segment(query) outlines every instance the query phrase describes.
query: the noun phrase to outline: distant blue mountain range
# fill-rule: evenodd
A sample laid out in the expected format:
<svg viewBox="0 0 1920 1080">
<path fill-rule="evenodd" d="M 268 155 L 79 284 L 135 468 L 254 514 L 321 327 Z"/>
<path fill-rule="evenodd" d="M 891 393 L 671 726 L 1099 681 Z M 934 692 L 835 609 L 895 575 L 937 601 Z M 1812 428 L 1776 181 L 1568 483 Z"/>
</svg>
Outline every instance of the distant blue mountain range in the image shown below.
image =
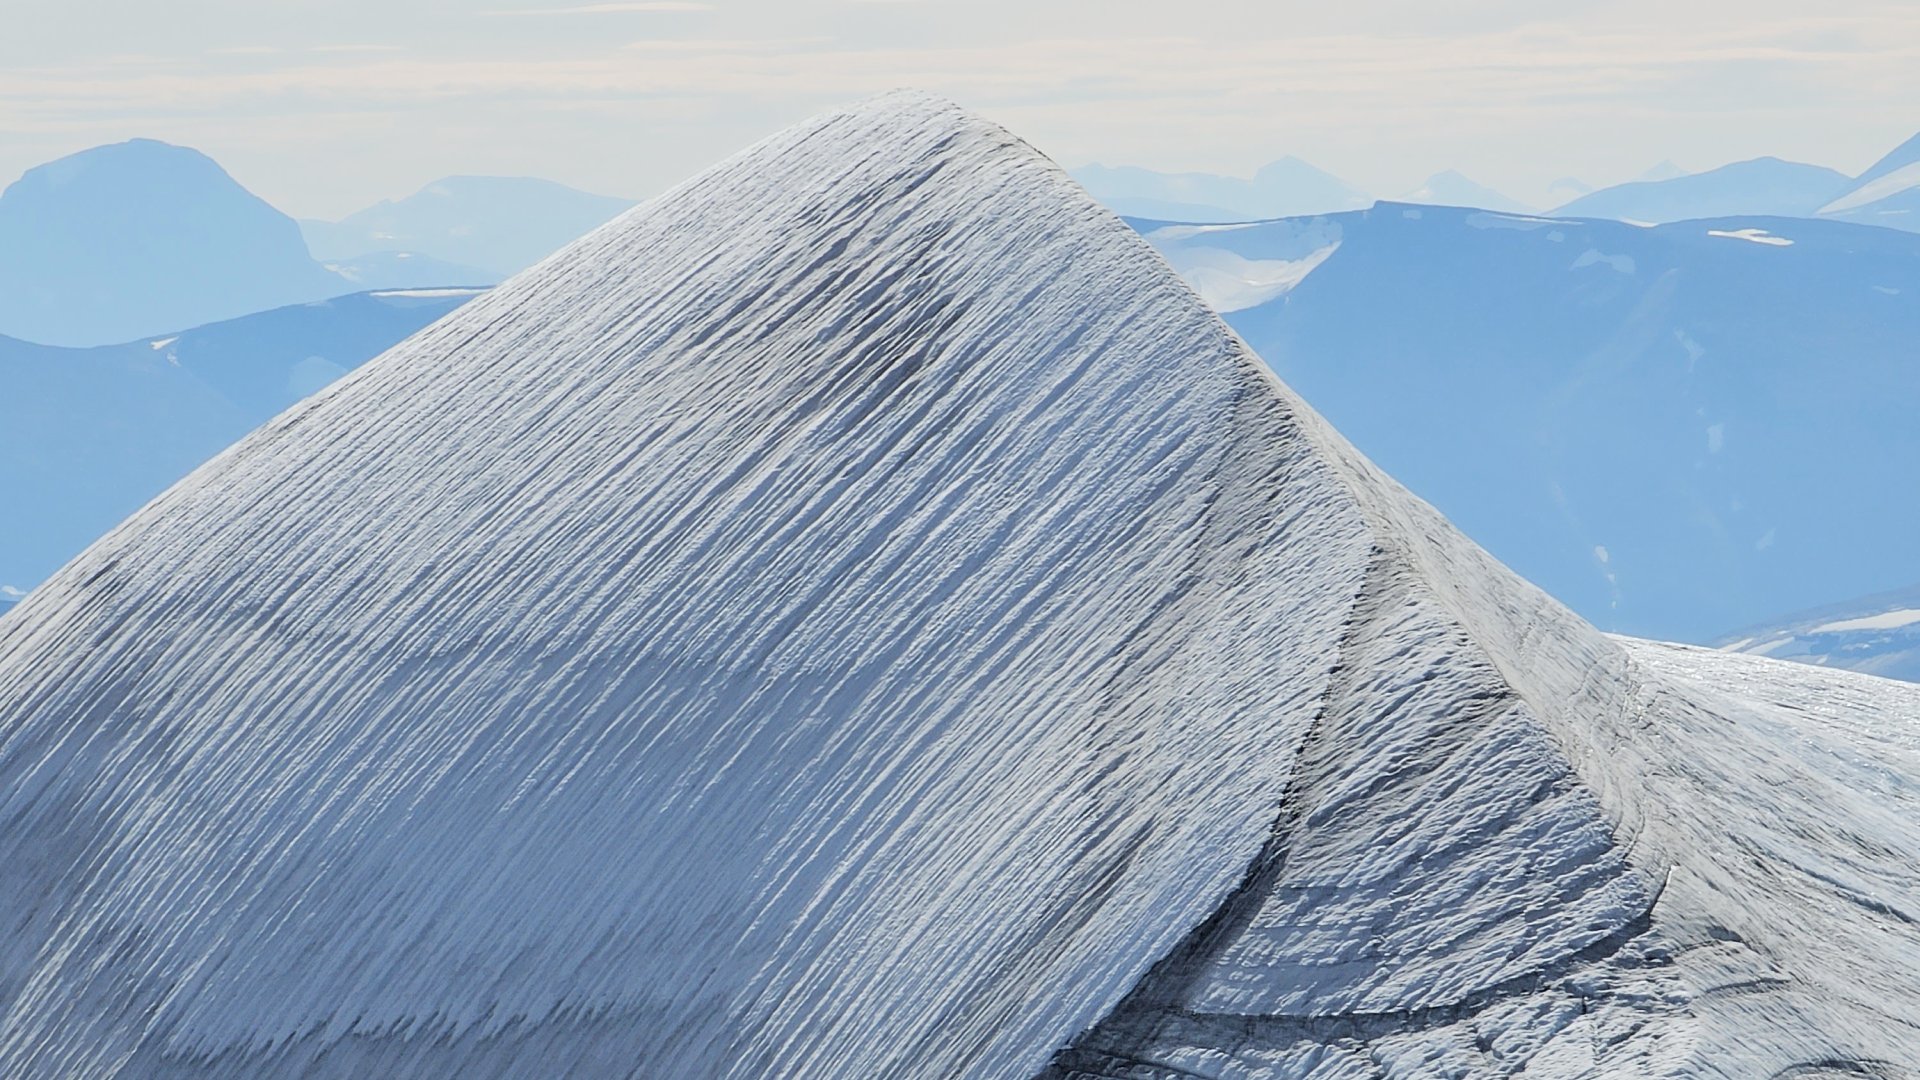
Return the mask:
<svg viewBox="0 0 1920 1080">
<path fill-rule="evenodd" d="M 474 289 L 363 293 L 273 310 L 176 334 L 114 346 L 74 350 L 0 338 L 0 510 L 9 526 L 0 535 L 0 601 L 40 580 L 182 476 L 276 414 L 470 299 Z"/>
<path fill-rule="evenodd" d="M 90 149 L 32 169 L 0 194 L 0 335 L 47 345 L 87 347 L 165 334 L 266 309 L 368 290 L 497 283 L 632 205 L 538 179 L 448 177 L 399 202 L 384 202 L 338 223 L 297 222 L 244 189 L 214 161 L 194 149 L 139 139 Z"/>
<path fill-rule="evenodd" d="M 91 345 L 230 318 L 281 304 L 322 298 L 353 289 L 309 257 L 296 223 L 234 182 L 217 163 L 195 151 L 147 139 L 91 149 L 31 170 L 0 194 L 0 334 L 55 345 Z"/>
<path fill-rule="evenodd" d="M 634 205 L 631 200 L 588 194 L 544 179 L 459 176 L 438 180 L 404 199 L 379 203 L 337 222 L 301 221 L 301 228 L 315 257 L 326 260 L 361 257 L 373 252 L 410 252 L 454 265 L 477 267 L 497 281 L 535 263 L 569 241 L 588 232 Z"/>
<path fill-rule="evenodd" d="M 1785 612 L 1900 586 L 1920 574 L 1920 504 L 1910 493 L 1920 469 L 1920 235 L 1812 219 L 1742 218 L 1652 227 L 1381 203 L 1370 211 L 1235 227 L 1135 223 L 1290 384 L 1381 466 L 1435 505 L 1496 555 L 1606 630 L 1699 642 Z"/>
<path fill-rule="evenodd" d="M 1653 223 L 1732 216 L 1812 217 L 1849 188 L 1853 180 L 1833 169 L 1768 158 L 1736 163 L 1702 173 L 1652 181 L 1634 182 L 1595 191 L 1560 207 L 1554 214 L 1569 217 L 1596 217 Z"/>
</svg>

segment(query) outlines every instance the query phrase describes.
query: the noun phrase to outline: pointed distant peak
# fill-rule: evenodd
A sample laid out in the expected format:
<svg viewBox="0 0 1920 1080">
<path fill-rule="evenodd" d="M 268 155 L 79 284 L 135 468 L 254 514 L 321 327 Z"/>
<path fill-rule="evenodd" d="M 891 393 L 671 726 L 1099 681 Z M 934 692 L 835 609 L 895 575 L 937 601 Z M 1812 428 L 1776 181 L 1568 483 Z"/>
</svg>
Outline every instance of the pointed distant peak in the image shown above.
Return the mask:
<svg viewBox="0 0 1920 1080">
<path fill-rule="evenodd" d="M 1430 176 L 1420 188 L 1403 196 L 1400 201 L 1412 203 L 1446 205 L 1468 207 L 1506 213 L 1531 213 L 1531 208 L 1453 169 L 1448 169 Z"/>
<path fill-rule="evenodd" d="M 1561 196 L 1576 197 L 1590 194 L 1596 189 L 1591 185 L 1576 177 L 1569 176 L 1556 179 L 1550 184 L 1548 189 L 1550 193 Z"/>
<path fill-rule="evenodd" d="M 1634 182 L 1658 182 L 1675 179 L 1690 175 L 1690 171 L 1679 166 L 1671 160 L 1666 159 L 1634 178 Z"/>
<path fill-rule="evenodd" d="M 1334 175 L 1306 160 L 1295 155 L 1287 154 L 1261 167 L 1255 174 L 1255 181 L 1285 176 L 1294 177 L 1306 176 L 1318 179 L 1339 180 Z"/>
</svg>

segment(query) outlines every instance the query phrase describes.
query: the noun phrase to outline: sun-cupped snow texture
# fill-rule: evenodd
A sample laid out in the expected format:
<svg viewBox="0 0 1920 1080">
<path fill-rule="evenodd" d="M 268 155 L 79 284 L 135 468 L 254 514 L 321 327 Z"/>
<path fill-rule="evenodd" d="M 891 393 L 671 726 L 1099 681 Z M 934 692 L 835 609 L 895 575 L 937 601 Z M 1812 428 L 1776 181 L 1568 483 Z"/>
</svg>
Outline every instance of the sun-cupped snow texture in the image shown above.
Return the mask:
<svg viewBox="0 0 1920 1080">
<path fill-rule="evenodd" d="M 883 98 L 785 132 L 615 222 L 375 361 L 191 476 L 34 592 L 0 630 L 0 1073 L 29 1077 L 1407 1077 L 1894 1076 L 1919 1057 L 1913 745 L 1883 734 L 1915 701 L 1863 692 L 1832 716 L 1768 680 L 1718 688 L 1720 673 L 1605 639 L 1487 557 L 1375 469 L 1278 384 L 1139 239 L 1017 139 L 944 103 L 910 93 Z"/>
</svg>

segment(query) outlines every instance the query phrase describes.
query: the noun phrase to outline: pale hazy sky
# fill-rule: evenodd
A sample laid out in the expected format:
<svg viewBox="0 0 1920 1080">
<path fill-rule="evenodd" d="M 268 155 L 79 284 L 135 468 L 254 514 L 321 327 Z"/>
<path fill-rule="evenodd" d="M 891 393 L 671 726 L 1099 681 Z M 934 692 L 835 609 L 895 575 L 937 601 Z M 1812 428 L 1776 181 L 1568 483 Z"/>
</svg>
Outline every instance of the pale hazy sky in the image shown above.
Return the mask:
<svg viewBox="0 0 1920 1080">
<path fill-rule="evenodd" d="M 826 106 L 904 84 L 941 92 L 1008 125 L 1070 167 L 1096 161 L 1241 174 L 1293 152 L 1382 196 L 1404 193 L 1431 172 L 1453 167 L 1521 198 L 1544 202 L 1548 183 L 1569 174 L 1599 185 L 1627 179 L 1666 157 L 1695 170 L 1768 153 L 1856 172 L 1920 128 L 1920 2 L 1909 0 L 1423 0 L 1111 0 L 1107 2 L 880 0 L 5 0 L 0 38 L 0 184 L 36 163 L 98 143 L 145 135 L 202 148 L 261 195 L 297 216 L 337 216 L 450 173 L 537 174 L 610 195 L 647 196 L 758 137 Z"/>
</svg>

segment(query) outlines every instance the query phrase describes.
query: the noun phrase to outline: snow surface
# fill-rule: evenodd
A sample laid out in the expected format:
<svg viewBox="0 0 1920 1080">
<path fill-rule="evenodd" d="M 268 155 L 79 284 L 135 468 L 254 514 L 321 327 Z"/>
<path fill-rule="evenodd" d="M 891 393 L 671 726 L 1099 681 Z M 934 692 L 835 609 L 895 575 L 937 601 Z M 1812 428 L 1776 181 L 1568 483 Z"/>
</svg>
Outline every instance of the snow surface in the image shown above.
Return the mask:
<svg viewBox="0 0 1920 1080">
<path fill-rule="evenodd" d="M 778 135 L 603 228 L 291 410 L 166 493 L 27 597 L 0 626 L 0 955 L 0 1075 L 31 1077 L 1014 1077 L 1877 1076 L 1920 1055 L 1915 689 L 1740 658 L 1611 641 L 1500 566 L 1372 466 L 1272 377 L 1144 242 L 1019 140 L 938 100 L 903 93 L 830 114 Z"/>
</svg>

